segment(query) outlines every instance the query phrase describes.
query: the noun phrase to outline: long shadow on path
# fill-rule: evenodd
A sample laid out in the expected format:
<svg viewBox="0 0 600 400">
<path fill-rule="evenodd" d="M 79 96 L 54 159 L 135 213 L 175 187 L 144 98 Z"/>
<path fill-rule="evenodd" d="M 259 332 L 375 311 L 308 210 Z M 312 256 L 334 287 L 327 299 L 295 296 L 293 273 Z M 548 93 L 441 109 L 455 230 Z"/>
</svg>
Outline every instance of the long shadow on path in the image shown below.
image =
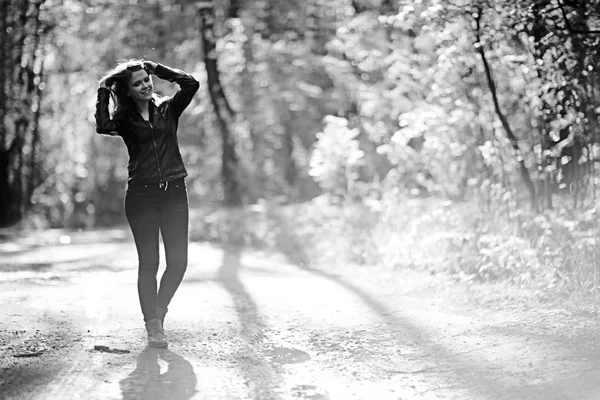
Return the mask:
<svg viewBox="0 0 600 400">
<path fill-rule="evenodd" d="M 600 384 L 592 383 L 584 378 L 561 381 L 565 386 L 557 382 L 551 382 L 534 385 L 513 385 L 500 381 L 503 377 L 490 371 L 497 367 L 486 364 L 485 360 L 476 360 L 470 359 L 450 350 L 440 343 L 425 329 L 409 319 L 400 315 L 398 310 L 389 308 L 375 299 L 365 290 L 341 276 L 311 267 L 302 245 L 293 232 L 293 228 L 289 226 L 284 231 L 285 248 L 294 250 L 286 254 L 294 267 L 333 282 L 358 298 L 367 306 L 394 332 L 398 332 L 398 340 L 405 340 L 408 345 L 413 345 L 422 350 L 438 367 L 428 371 L 427 377 L 431 376 L 431 389 L 450 386 L 470 393 L 468 399 L 488 399 L 493 400 L 516 399 L 540 400 L 553 399 L 591 399 L 600 393 Z M 600 359 L 598 361 L 590 373 L 600 376 Z M 570 386 L 568 382 L 577 382 L 576 386 Z M 585 380 L 587 384 L 583 386 L 581 380 Z"/>
<path fill-rule="evenodd" d="M 218 279 L 232 298 L 241 326 L 241 334 L 246 342 L 237 357 L 238 363 L 250 389 L 250 398 L 263 400 L 278 399 L 282 396 L 276 392 L 281 385 L 281 378 L 272 368 L 261 352 L 261 348 L 263 344 L 265 324 L 263 319 L 254 300 L 241 280 L 239 274 L 241 267 L 241 257 L 242 249 L 238 247 L 223 248 L 223 258 L 221 266 L 218 272 Z"/>
<path fill-rule="evenodd" d="M 0 320 L 0 399 L 13 399 L 38 398 L 37 393 L 46 395 L 52 390 L 60 396 L 64 394 L 64 387 L 56 383 L 65 380 L 62 371 L 69 368 L 70 360 L 64 356 L 63 344 L 75 342 L 78 338 L 78 327 L 70 319 L 64 320 L 57 314 L 47 311 L 44 315 L 35 317 L 37 321 L 34 325 L 20 323 L 11 324 L 11 320 Z M 42 354 L 38 357 L 14 357 L 15 354 L 31 352 L 42 348 Z M 13 309 L 21 313 L 33 313 L 31 309 L 20 304 L 12 304 Z M 7 307 L 6 302 L 2 306 Z"/>
</svg>

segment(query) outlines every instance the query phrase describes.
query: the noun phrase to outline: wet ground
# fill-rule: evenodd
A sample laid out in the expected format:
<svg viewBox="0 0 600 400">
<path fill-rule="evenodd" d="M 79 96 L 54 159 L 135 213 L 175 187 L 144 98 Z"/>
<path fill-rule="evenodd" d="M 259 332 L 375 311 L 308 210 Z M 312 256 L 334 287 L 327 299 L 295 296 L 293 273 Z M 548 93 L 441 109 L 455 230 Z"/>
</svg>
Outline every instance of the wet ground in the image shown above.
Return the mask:
<svg viewBox="0 0 600 400">
<path fill-rule="evenodd" d="M 0 242 L 0 399 L 140 399 L 307 399 L 364 400 L 411 399 L 600 399 L 600 325 L 594 313 L 574 313 L 572 309 L 537 305 L 533 302 L 508 302 L 496 309 L 472 304 L 473 292 L 444 282 L 441 278 L 415 272 L 351 266 L 333 268 L 296 266 L 277 255 L 191 243 L 189 272 L 172 303 L 165 324 L 170 348 L 161 350 L 147 348 L 136 292 L 136 255 L 127 230 L 117 230 L 72 234 L 53 232 Z M 485 302 L 485 289 L 476 295 Z"/>
</svg>

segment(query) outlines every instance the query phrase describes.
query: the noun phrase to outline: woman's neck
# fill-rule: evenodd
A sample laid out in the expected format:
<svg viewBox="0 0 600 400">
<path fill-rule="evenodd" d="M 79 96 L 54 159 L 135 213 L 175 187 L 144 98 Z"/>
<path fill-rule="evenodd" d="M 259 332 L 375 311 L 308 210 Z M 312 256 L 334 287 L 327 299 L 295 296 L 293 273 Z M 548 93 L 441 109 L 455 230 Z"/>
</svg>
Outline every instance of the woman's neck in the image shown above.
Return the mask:
<svg viewBox="0 0 600 400">
<path fill-rule="evenodd" d="M 138 110 L 140 114 L 145 120 L 149 120 L 149 101 L 145 100 L 134 100 Z"/>
<path fill-rule="evenodd" d="M 135 104 L 136 104 L 137 108 L 140 112 L 140 113 L 144 113 L 148 111 L 148 107 L 149 101 L 145 100 L 134 100 Z"/>
</svg>

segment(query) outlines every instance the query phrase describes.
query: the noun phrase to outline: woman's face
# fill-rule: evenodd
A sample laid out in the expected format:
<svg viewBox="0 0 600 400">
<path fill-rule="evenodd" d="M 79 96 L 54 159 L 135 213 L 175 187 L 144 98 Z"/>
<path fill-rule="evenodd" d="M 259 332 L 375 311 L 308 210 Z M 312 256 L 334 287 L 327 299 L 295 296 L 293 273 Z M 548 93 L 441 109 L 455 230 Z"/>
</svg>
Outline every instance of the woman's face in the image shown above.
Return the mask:
<svg viewBox="0 0 600 400">
<path fill-rule="evenodd" d="M 147 101 L 151 100 L 153 92 L 153 86 L 152 79 L 144 69 L 139 69 L 141 70 L 133 71 L 129 83 L 129 93 L 131 97 L 135 100 L 142 101 Z"/>
</svg>

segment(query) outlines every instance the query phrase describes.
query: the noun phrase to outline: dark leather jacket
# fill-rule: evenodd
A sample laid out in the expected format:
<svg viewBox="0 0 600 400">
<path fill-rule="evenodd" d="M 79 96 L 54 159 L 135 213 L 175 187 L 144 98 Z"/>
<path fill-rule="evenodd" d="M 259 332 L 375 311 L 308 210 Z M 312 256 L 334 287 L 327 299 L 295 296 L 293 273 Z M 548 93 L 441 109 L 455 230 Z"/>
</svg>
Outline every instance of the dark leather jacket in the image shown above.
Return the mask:
<svg viewBox="0 0 600 400">
<path fill-rule="evenodd" d="M 157 100 L 151 100 L 149 106 L 149 121 L 144 120 L 140 113 L 134 112 L 119 119 L 112 119 L 109 110 L 110 89 L 98 88 L 95 117 L 97 133 L 122 137 L 127 147 L 129 155 L 128 171 L 129 175 L 128 183 L 161 183 L 188 176 L 179 149 L 177 137 L 178 120 L 184 109 L 188 106 L 199 87 L 199 82 L 193 77 L 185 72 L 158 64 L 154 72 L 156 77 L 179 84 L 180 88 L 175 95 Z"/>
</svg>

